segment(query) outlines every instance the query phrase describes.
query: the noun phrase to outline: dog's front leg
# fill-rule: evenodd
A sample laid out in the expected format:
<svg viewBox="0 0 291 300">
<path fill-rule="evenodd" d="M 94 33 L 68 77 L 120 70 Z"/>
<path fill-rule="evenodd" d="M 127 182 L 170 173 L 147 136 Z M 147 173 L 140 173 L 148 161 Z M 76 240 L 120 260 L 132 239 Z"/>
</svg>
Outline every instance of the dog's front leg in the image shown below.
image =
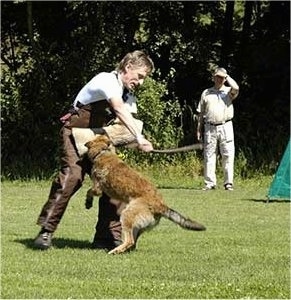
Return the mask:
<svg viewBox="0 0 291 300">
<path fill-rule="evenodd" d="M 88 190 L 86 194 L 85 205 L 86 209 L 90 209 L 93 205 L 93 202 L 94 196 L 100 196 L 102 193 L 102 189 L 101 191 L 100 185 L 97 179 L 95 174 L 95 170 L 93 168 L 92 171 L 91 175 L 92 181 L 92 187 Z"/>
<path fill-rule="evenodd" d="M 86 195 L 85 204 L 86 209 L 90 209 L 93 205 L 93 201 L 94 193 L 92 188 L 91 188 L 87 191 Z"/>
<path fill-rule="evenodd" d="M 96 188 L 96 185 L 93 185 L 95 186 L 91 188 L 87 191 L 86 195 L 85 204 L 86 209 L 90 209 L 93 205 L 93 202 L 94 196 L 100 196 L 102 194 L 102 190 L 99 188 L 99 184 Z"/>
</svg>

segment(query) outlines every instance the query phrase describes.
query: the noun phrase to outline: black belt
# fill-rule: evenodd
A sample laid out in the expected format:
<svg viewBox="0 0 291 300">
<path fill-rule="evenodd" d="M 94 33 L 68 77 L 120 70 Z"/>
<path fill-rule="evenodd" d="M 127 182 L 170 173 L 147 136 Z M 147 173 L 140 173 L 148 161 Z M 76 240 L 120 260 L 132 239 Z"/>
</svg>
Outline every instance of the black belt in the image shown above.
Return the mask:
<svg viewBox="0 0 291 300">
<path fill-rule="evenodd" d="M 222 125 L 232 120 L 233 119 L 228 119 L 230 120 L 227 120 L 224 122 L 219 123 L 205 122 L 205 124 L 208 124 L 212 126 L 217 126 Z"/>
</svg>

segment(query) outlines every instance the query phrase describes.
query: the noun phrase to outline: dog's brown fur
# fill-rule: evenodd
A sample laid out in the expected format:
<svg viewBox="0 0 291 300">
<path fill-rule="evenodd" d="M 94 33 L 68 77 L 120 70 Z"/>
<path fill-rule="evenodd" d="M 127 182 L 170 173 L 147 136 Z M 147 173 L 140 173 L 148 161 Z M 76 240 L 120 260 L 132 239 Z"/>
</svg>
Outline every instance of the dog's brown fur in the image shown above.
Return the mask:
<svg viewBox="0 0 291 300">
<path fill-rule="evenodd" d="M 107 136 L 103 135 L 85 144 L 88 149 L 88 156 L 94 164 L 92 173 L 93 187 L 88 195 L 99 194 L 103 191 L 112 198 L 120 200 L 126 204 L 126 208 L 122 210 L 120 218 L 122 226 L 122 233 L 123 243 L 109 252 L 109 254 L 114 254 L 121 253 L 131 248 L 135 245 L 135 239 L 134 232 L 139 231 L 139 233 L 152 226 L 156 225 L 162 216 L 172 221 L 186 229 L 193 230 L 206 230 L 204 226 L 194 221 L 187 219 L 177 212 L 168 207 L 164 202 L 156 187 L 150 182 L 133 169 L 124 163 L 115 153 L 111 151 L 111 143 Z"/>
</svg>

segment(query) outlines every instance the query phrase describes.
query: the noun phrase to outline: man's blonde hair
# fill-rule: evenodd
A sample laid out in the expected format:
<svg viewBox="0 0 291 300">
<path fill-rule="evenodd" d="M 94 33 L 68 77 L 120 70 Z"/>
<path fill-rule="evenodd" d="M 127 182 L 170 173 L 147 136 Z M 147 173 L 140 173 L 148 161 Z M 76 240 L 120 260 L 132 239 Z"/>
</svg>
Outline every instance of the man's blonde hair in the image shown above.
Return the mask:
<svg viewBox="0 0 291 300">
<path fill-rule="evenodd" d="M 116 69 L 118 71 L 124 71 L 126 66 L 129 64 L 131 64 L 135 67 L 146 67 L 147 69 L 147 75 L 150 75 L 154 70 L 154 64 L 151 58 L 144 52 L 140 50 L 135 50 L 135 51 L 128 53 L 125 55 L 118 65 Z"/>
</svg>

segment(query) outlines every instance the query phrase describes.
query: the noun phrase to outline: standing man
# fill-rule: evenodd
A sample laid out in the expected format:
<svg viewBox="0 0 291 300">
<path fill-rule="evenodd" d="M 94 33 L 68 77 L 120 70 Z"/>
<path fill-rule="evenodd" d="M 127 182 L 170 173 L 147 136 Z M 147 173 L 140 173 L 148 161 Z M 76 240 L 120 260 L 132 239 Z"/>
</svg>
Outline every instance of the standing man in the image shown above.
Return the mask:
<svg viewBox="0 0 291 300">
<path fill-rule="evenodd" d="M 49 248 L 52 244 L 52 238 L 72 196 L 81 187 L 86 173 L 90 174 L 92 165 L 87 156 L 80 157 L 77 151 L 74 139 L 72 133 L 72 127 L 91 128 L 100 128 L 110 125 L 117 118 L 122 122 L 133 136 L 138 145 L 138 149 L 148 152 L 153 150 L 151 142 L 145 139 L 135 121 L 133 114 L 137 113 L 136 98 L 127 92 L 134 90 L 143 83 L 146 77 L 152 73 L 154 69 L 154 65 L 150 57 L 143 52 L 138 50 L 127 54 L 120 62 L 115 71 L 109 72 L 101 72 L 91 79 L 80 91 L 77 96 L 69 113 L 62 117 L 61 120 L 64 124 L 60 132 L 61 145 L 60 170 L 58 175 L 52 183 L 48 199 L 44 205 L 36 223 L 42 227 L 34 243 L 36 247 L 44 250 Z M 94 247 L 109 249 L 114 247 L 121 241 L 121 225 L 117 214 L 117 210 L 120 205 L 116 200 L 111 202 L 107 195 L 103 194 L 99 200 L 99 212 L 94 241 Z"/>
<path fill-rule="evenodd" d="M 232 102 L 238 95 L 239 91 L 239 87 L 235 80 L 230 77 L 224 68 L 219 67 L 214 71 L 213 76 L 214 86 L 203 91 L 198 105 L 197 112 L 199 113 L 197 131 L 197 139 L 202 140 L 202 129 L 204 126 L 204 180 L 205 186 L 202 190 L 210 190 L 216 188 L 216 170 L 217 148 L 218 146 L 222 160 L 222 164 L 224 176 L 224 190 L 233 191 L 234 163 L 234 159 L 235 151 L 233 126 L 232 119 L 234 115 L 234 111 Z M 223 84 L 227 82 L 228 86 Z"/>
</svg>

